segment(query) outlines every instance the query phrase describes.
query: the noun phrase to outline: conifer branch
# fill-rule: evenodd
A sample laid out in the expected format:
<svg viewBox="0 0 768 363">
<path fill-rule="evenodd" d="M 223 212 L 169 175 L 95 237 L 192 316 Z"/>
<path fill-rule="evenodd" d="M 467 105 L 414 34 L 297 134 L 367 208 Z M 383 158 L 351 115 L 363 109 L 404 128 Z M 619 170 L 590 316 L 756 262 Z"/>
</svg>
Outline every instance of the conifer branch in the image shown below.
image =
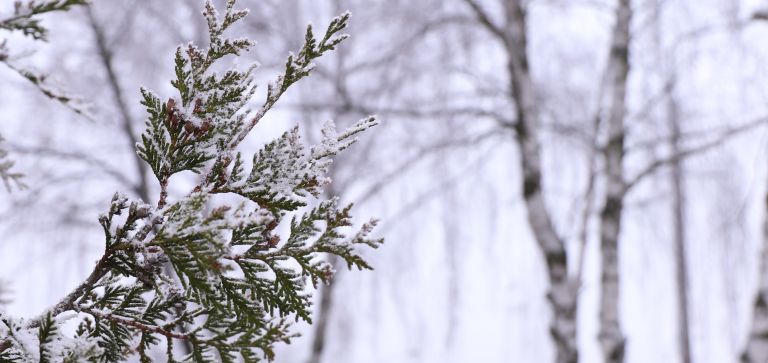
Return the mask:
<svg viewBox="0 0 768 363">
<path fill-rule="evenodd" d="M 73 7 L 88 4 L 88 0 L 54 0 L 40 1 L 28 0 L 28 1 L 15 1 L 13 15 L 0 21 L 0 30 L 5 30 L 11 32 L 19 32 L 23 35 L 39 41 L 47 41 L 48 30 L 42 23 L 38 16 L 48 13 L 66 11 Z M 13 71 L 29 81 L 45 96 L 61 104 L 72 111 L 90 121 L 95 121 L 90 112 L 90 106 L 80 98 L 72 95 L 55 84 L 51 82 L 48 76 L 34 69 L 20 65 L 11 54 L 6 40 L 0 40 L 0 61 Z"/>
<path fill-rule="evenodd" d="M 74 290 L 58 303 L 48 312 L 46 314 L 50 313 L 51 315 L 56 316 L 68 310 L 76 310 L 76 301 L 82 297 L 87 292 L 93 289 L 94 287 L 110 270 L 108 265 L 110 256 L 111 256 L 114 250 L 109 248 L 99 260 L 91 273 L 84 282 L 77 286 Z M 44 318 L 44 316 L 42 316 L 30 324 L 31 327 L 37 327 Z"/>
<path fill-rule="evenodd" d="M 231 145 L 229 149 L 234 149 L 258 123 L 288 89 L 292 85 L 309 74 L 314 67 L 313 60 L 320 57 L 327 51 L 334 50 L 336 46 L 350 36 L 338 33 L 347 27 L 351 12 L 346 12 L 331 21 L 322 40 L 318 43 L 313 32 L 311 25 L 307 27 L 304 44 L 297 56 L 290 54 L 286 61 L 284 72 L 268 85 L 267 99 L 261 107 L 253 116 Z"/>
<path fill-rule="evenodd" d="M 35 17 L 49 12 L 66 11 L 77 5 L 86 5 L 89 0 L 57 0 L 37 1 L 31 0 L 25 1 L 17 0 L 14 4 L 14 13 L 9 17 L 0 21 L 0 29 L 15 31 L 21 31 L 23 35 L 28 36 L 36 40 L 47 40 L 48 30 L 42 26 L 41 21 Z"/>
<path fill-rule="evenodd" d="M 205 50 L 191 44 L 176 49 L 176 78 L 172 83 L 179 95 L 165 100 L 145 89 L 140 90 L 148 113 L 147 128 L 137 146 L 138 156 L 148 164 L 161 187 L 157 207 L 116 192 L 107 211 L 98 218 L 105 234 L 105 251 L 88 278 L 52 308 L 33 321 L 8 320 L 8 329 L 0 331 L 0 339 L 19 326 L 23 334 L 37 334 L 40 343 L 34 350 L 12 338 L 0 355 L 0 361 L 54 360 L 119 362 L 137 354 L 142 363 L 151 361 L 148 352 L 165 337 L 168 360 L 175 361 L 172 339 L 187 341 L 192 351 L 182 359 L 196 362 L 273 360 L 275 343 L 289 343 L 294 336 L 287 319 L 310 321 L 311 292 L 305 285 L 329 282 L 334 271 L 324 260 L 323 254 L 337 255 L 347 262 L 349 268 L 372 269 L 357 249 L 363 246 L 377 248 L 383 240 L 369 237 L 377 221 L 365 222 L 357 232 L 346 233 L 352 225 L 351 206 L 339 207 L 336 199 L 320 200 L 322 187 L 331 182 L 326 174 L 334 156 L 356 143 L 358 134 L 378 124 L 374 117 L 366 117 L 347 130 L 338 133 L 331 120 L 324 125 L 322 143 L 308 147 L 301 142 L 297 127 L 265 146 L 254 155 L 251 170 L 246 173 L 237 145 L 293 83 L 310 74 L 313 60 L 335 47 L 347 36 L 337 35 L 348 23 L 348 12 L 332 21 L 322 39 L 316 39 L 308 27 L 304 45 L 297 56 L 289 55 L 284 73 L 269 87 L 266 103 L 255 113 L 246 108 L 255 90 L 252 66 L 244 70 L 233 68 L 218 74 L 209 70 L 226 55 L 238 55 L 253 46 L 253 41 L 226 37 L 226 30 L 248 13 L 234 8 L 235 0 L 229 0 L 221 18 L 209 0 L 203 12 L 211 38 Z M 167 194 L 171 175 L 188 170 L 203 176 L 202 183 L 186 196 L 176 199 Z M 77 335 L 66 345 L 55 344 L 63 337 L 57 327 L 68 313 L 80 313 Z M 241 204 L 213 203 L 212 194 L 231 193 L 240 196 Z M 317 206 L 286 221 L 288 215 L 316 201 Z M 277 233 L 280 223 L 290 223 L 290 232 L 284 235 Z M 174 268 L 170 273 L 161 268 L 167 262 Z"/>
<path fill-rule="evenodd" d="M 48 76 L 36 70 L 20 66 L 9 57 L 2 57 L 2 49 L 0 49 L 0 63 L 4 63 L 7 67 L 28 81 L 47 98 L 59 103 L 71 111 L 89 121 L 95 122 L 95 119 L 90 110 L 91 106 L 82 99 L 61 88 L 61 87 L 50 81 Z"/>
<path fill-rule="evenodd" d="M 82 311 L 96 317 L 104 319 L 114 323 L 129 326 L 137 329 L 144 333 L 154 333 L 162 335 L 168 338 L 172 338 L 182 340 L 189 340 L 189 335 L 177 333 L 164 329 L 163 327 L 144 324 L 135 320 L 118 316 L 113 314 L 100 312 L 94 309 L 83 309 Z"/>
</svg>

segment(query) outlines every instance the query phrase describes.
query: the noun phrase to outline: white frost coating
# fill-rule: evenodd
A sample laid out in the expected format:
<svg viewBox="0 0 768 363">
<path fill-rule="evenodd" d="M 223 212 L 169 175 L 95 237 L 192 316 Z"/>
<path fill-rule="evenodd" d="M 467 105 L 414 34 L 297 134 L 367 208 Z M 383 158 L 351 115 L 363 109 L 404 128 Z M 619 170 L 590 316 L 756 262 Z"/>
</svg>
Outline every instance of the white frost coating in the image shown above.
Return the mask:
<svg viewBox="0 0 768 363">
<path fill-rule="evenodd" d="M 0 322 L 0 336 L 6 337 L 11 344 L 10 350 L 19 355 L 22 360 L 26 362 L 39 361 L 40 357 L 39 355 L 38 340 L 36 333 L 37 329 L 28 328 L 25 319 L 11 317 L 0 314 L 1 321 Z"/>
<path fill-rule="evenodd" d="M 55 321 L 60 324 L 62 324 L 77 317 L 78 313 L 74 311 L 67 311 L 55 317 Z"/>
<path fill-rule="evenodd" d="M 337 133 L 333 121 L 326 121 L 322 129 L 323 137 L 321 143 L 313 146 L 307 151 L 300 139 L 298 128 L 293 129 L 274 142 L 268 145 L 254 159 L 254 166 L 249 177 L 230 181 L 229 188 L 243 194 L 274 194 L 274 199 L 303 203 L 307 197 L 304 192 L 317 196 L 321 187 L 331 182 L 326 174 L 332 162 L 331 157 L 342 151 L 357 141 L 356 134 L 378 124 L 374 116 L 369 116 L 341 133 Z M 300 185 L 304 186 L 304 191 L 297 190 Z"/>
<path fill-rule="evenodd" d="M 331 120 L 325 122 L 322 131 L 323 139 L 321 144 L 311 147 L 311 153 L 313 158 L 318 159 L 339 153 L 356 142 L 358 138 L 352 137 L 361 132 L 378 124 L 375 116 L 370 116 L 359 121 L 354 125 L 350 127 L 340 134 L 337 134 L 334 122 Z"/>
<path fill-rule="evenodd" d="M 35 360 L 40 360 L 38 345 L 38 338 L 36 333 L 33 329 L 23 328 L 18 330 L 13 333 L 13 337 L 20 346 L 23 351 L 27 353 L 29 358 Z"/>
</svg>

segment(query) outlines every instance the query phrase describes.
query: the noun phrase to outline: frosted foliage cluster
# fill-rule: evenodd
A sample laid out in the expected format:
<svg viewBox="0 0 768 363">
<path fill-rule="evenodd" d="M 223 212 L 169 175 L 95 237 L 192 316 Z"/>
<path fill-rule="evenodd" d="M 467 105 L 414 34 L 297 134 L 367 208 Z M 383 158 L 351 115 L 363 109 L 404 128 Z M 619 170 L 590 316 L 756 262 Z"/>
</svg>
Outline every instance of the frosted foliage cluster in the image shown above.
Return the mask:
<svg viewBox="0 0 768 363">
<path fill-rule="evenodd" d="M 376 125 L 376 118 L 370 117 L 360 121 L 341 134 L 337 134 L 333 121 L 326 122 L 322 130 L 323 138 L 321 143 L 308 149 L 301 142 L 298 128 L 294 128 L 269 144 L 254 156 L 252 169 L 247 178 L 242 174 L 233 173 L 232 177 L 222 189 L 256 199 L 268 197 L 289 205 L 304 206 L 308 195 L 318 196 L 323 186 L 331 182 L 326 174 L 332 162 L 331 157 L 344 150 L 356 141 L 356 134 Z M 235 168 L 241 166 L 238 155 Z"/>
<path fill-rule="evenodd" d="M 262 107 L 253 111 L 245 107 L 254 96 L 253 65 L 242 71 L 232 67 L 221 75 L 210 71 L 212 65 L 227 55 L 237 56 L 255 44 L 247 39 L 226 37 L 225 31 L 248 13 L 229 0 L 221 17 L 208 0 L 203 11 L 211 40 L 204 50 L 192 44 L 177 49 L 175 57 L 176 79 L 171 82 L 179 94 L 165 100 L 145 89 L 141 90 L 148 115 L 142 140 L 137 146 L 138 155 L 148 163 L 161 187 L 157 205 L 115 192 L 107 211 L 98 217 L 105 236 L 104 254 L 84 282 L 38 318 L 22 320 L 4 316 L 0 325 L 0 362 L 121 362 L 131 358 L 151 363 L 153 354 L 164 351 L 169 361 L 213 362 L 249 362 L 274 359 L 274 344 L 288 343 L 296 336 L 290 329 L 292 319 L 310 322 L 312 295 L 307 283 L 329 282 L 334 272 L 323 255 L 337 255 L 351 268 L 370 269 L 357 247 L 378 247 L 383 240 L 368 237 L 376 223 L 373 219 L 355 232 L 349 206 L 339 206 L 338 199 L 321 199 L 321 188 L 331 182 L 326 175 L 333 156 L 354 144 L 359 133 L 378 124 L 374 117 L 367 117 L 340 134 L 329 120 L 322 129 L 322 143 L 307 148 L 301 141 L 296 127 L 266 145 L 254 155 L 251 170 L 247 173 L 237 146 L 292 83 L 310 74 L 312 61 L 338 45 L 347 36 L 336 34 L 345 28 L 350 15 L 346 13 L 332 20 L 321 40 L 308 27 L 305 42 L 297 56 L 289 55 L 284 72 L 278 76 Z M 181 198 L 171 198 L 167 191 L 172 175 L 188 170 L 198 175 L 199 183 Z M 72 337 L 61 333 L 64 319 L 78 328 Z M 180 343 L 188 347 L 188 354 L 182 355 L 173 348 Z M 241 200 L 228 199 L 212 197 L 226 192 Z M 278 233 L 280 225 L 288 227 L 288 233 Z"/>
</svg>

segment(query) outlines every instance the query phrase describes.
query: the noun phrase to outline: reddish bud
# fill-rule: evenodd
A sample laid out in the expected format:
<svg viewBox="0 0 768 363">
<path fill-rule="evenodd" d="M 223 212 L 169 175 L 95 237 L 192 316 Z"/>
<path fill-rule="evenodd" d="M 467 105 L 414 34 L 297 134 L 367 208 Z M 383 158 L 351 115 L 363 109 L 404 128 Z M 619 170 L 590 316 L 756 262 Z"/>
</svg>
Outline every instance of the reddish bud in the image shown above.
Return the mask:
<svg viewBox="0 0 768 363">
<path fill-rule="evenodd" d="M 175 101 L 173 98 L 169 98 L 166 104 L 166 111 L 168 114 L 172 114 L 174 112 L 175 106 Z"/>
<path fill-rule="evenodd" d="M 277 235 L 273 235 L 269 238 L 268 245 L 271 249 L 272 248 L 276 247 L 280 240 L 280 237 Z"/>
</svg>

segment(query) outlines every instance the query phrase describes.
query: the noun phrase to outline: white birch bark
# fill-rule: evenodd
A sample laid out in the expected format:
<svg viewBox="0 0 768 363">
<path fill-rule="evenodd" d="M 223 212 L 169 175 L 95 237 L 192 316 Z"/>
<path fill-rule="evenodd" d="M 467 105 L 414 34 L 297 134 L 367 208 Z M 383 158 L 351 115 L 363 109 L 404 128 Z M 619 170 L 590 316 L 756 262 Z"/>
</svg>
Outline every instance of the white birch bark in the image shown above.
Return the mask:
<svg viewBox="0 0 768 363">
<path fill-rule="evenodd" d="M 542 177 L 541 148 L 539 138 L 539 121 L 534 84 L 529 69 L 527 55 L 526 13 L 519 1 L 505 1 L 507 25 L 503 30 L 508 57 L 508 67 L 511 95 L 515 103 L 517 120 L 515 128 L 523 177 L 522 191 L 527 209 L 527 217 L 534 236 L 544 256 L 550 285 L 547 295 L 552 311 L 552 320 L 550 324 L 550 333 L 556 348 L 556 363 L 574 363 L 578 361 L 578 349 L 576 336 L 577 328 L 576 316 L 578 297 L 578 282 L 568 274 L 568 260 L 563 241 L 557 234 L 544 199 Z"/>
<path fill-rule="evenodd" d="M 626 92 L 629 69 L 629 48 L 630 36 L 629 29 L 632 12 L 629 0 L 619 0 L 616 15 L 606 72 L 608 72 L 606 125 L 608 134 L 607 144 L 604 149 L 605 169 L 605 202 L 600 217 L 600 248 L 602 265 L 601 278 L 601 292 L 599 316 L 599 333 L 598 338 L 603 351 L 604 363 L 623 363 L 625 352 L 625 338 L 621 329 L 620 316 L 619 240 L 624 196 L 626 192 L 623 169 L 626 107 Z"/>
</svg>

